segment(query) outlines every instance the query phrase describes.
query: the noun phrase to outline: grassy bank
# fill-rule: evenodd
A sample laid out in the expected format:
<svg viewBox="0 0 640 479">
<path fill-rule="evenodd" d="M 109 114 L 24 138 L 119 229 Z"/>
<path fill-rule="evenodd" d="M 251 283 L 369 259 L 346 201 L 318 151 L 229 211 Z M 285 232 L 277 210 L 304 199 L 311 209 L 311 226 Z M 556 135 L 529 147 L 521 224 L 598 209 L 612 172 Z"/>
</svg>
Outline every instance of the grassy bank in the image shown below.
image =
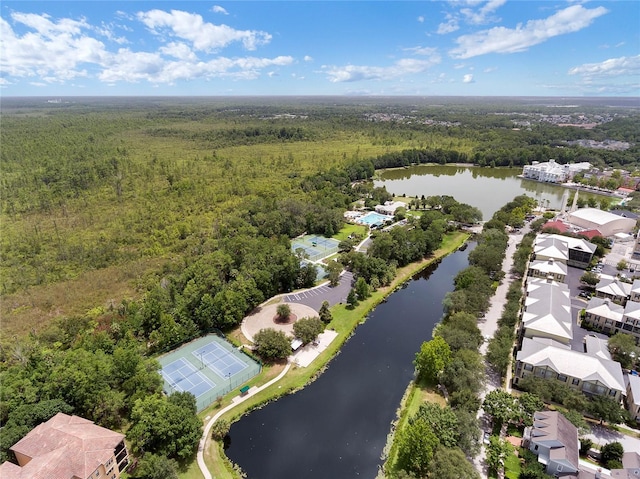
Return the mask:
<svg viewBox="0 0 640 479">
<path fill-rule="evenodd" d="M 303 387 L 314 380 L 336 354 L 355 329 L 378 304 L 415 274 L 439 259 L 454 251 L 470 237 L 467 233 L 456 232 L 445 236 L 441 247 L 429 258 L 399 269 L 394 280 L 390 286 L 378 289 L 365 301 L 360 302 L 356 308 L 350 310 L 344 305 L 337 305 L 332 308 L 333 320 L 328 327 L 336 331 L 339 335 L 322 354 L 308 368 L 302 368 L 293 366 L 284 378 L 271 388 L 262 391 L 227 413 L 223 418 L 233 422 L 248 412 L 281 396 L 290 393 Z M 229 469 L 228 460 L 224 455 L 219 443 L 214 441 L 208 441 L 205 451 L 205 461 L 209 470 L 216 479 L 230 479 L 237 477 Z M 260 385 L 277 375 L 281 366 L 271 366 L 264 369 L 262 373 L 251 381 L 249 385 Z M 201 413 L 203 419 L 213 416 L 218 408 L 228 405 L 235 393 L 226 396 L 218 407 L 213 406 Z M 201 476 L 193 474 L 193 466 L 180 476 L 186 479 L 191 479 Z"/>
</svg>

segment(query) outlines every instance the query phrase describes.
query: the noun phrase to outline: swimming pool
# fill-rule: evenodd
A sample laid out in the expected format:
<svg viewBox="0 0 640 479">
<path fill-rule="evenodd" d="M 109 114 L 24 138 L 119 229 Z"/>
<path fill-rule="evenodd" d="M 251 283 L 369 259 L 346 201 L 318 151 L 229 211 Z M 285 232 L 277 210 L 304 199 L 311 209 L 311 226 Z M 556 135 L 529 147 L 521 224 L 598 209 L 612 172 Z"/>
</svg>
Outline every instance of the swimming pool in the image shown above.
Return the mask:
<svg viewBox="0 0 640 479">
<path fill-rule="evenodd" d="M 374 212 L 370 212 L 361 217 L 356 220 L 357 223 L 370 226 L 384 224 L 387 220 L 391 220 L 392 217 L 384 215 Z"/>
</svg>

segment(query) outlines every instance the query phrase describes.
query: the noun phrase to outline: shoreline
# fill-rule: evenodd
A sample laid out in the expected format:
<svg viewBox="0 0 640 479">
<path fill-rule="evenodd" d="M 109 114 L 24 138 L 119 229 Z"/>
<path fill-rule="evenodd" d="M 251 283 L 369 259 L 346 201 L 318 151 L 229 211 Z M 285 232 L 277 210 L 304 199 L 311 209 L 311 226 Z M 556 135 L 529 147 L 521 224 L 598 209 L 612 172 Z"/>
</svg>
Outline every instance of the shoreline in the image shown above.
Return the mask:
<svg viewBox="0 0 640 479">
<path fill-rule="evenodd" d="M 339 352 L 343 344 L 355 333 L 357 326 L 366 320 L 369 313 L 415 275 L 434 263 L 454 252 L 469 240 L 471 234 L 459 231 L 446 237 L 442 245 L 430 257 L 397 270 L 396 276 L 390 285 L 379 290 L 353 310 L 347 310 L 345 305 L 337 305 L 332 308 L 334 319 L 330 324 L 342 322 L 341 332 L 334 342 L 307 368 L 290 368 L 285 376 L 281 374 L 278 389 L 262 388 L 249 400 L 238 403 L 230 402 L 231 407 L 225 406 L 221 411 L 215 412 L 217 408 L 213 405 L 203 411 L 201 415 L 208 422 L 214 423 L 216 418 L 223 417 L 232 423 L 251 411 L 279 398 L 284 395 L 292 393 L 305 387 L 316 379 Z M 199 453 L 203 454 L 203 464 L 208 472 L 215 470 L 217 478 L 221 479 L 238 477 L 228 469 L 229 460 L 218 443 L 210 438 L 210 426 L 207 428 L 199 448 Z M 233 401 L 237 394 L 233 392 L 233 396 L 228 396 L 225 400 Z M 181 477 L 193 477 L 193 474 L 188 476 L 181 474 Z M 219 467 L 224 465 L 224 471 Z"/>
</svg>

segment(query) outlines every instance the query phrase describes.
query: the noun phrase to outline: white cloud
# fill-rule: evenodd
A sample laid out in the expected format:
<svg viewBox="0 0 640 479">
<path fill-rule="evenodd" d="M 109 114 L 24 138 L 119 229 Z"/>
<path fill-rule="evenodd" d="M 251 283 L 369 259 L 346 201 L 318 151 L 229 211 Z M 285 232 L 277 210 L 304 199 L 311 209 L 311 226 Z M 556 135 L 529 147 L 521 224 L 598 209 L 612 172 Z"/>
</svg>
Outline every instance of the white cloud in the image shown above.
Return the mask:
<svg viewBox="0 0 640 479">
<path fill-rule="evenodd" d="M 313 60 L 313 58 L 311 56 L 307 55 L 304 56 L 304 61 L 307 62 L 312 62 Z"/>
<path fill-rule="evenodd" d="M 431 47 L 425 47 L 419 46 L 417 47 L 405 48 L 404 51 L 410 52 L 416 55 L 426 56 L 430 56 L 432 57 L 437 56 L 439 60 L 439 57 L 437 53 L 437 48 Z"/>
<path fill-rule="evenodd" d="M 490 73 L 497 70 L 497 67 L 488 67 L 483 70 L 483 73 Z"/>
<path fill-rule="evenodd" d="M 247 47 L 253 47 L 271 38 L 263 32 L 238 31 L 226 26 L 218 27 L 202 22 L 201 16 L 178 12 L 169 13 L 154 11 L 137 17 L 153 30 L 161 29 L 169 31 L 168 40 L 155 51 L 139 51 L 121 47 L 116 50 L 108 50 L 105 44 L 89 35 L 100 35 L 118 41 L 109 25 L 92 26 L 83 19 L 77 20 L 66 18 L 54 20 L 47 15 L 13 13 L 11 19 L 27 29 L 25 33 L 17 34 L 8 21 L 0 16 L 0 69 L 3 75 L 0 86 L 13 85 L 19 78 L 29 78 L 31 84 L 65 83 L 75 78 L 95 78 L 110 85 L 120 82 L 148 82 L 154 85 L 169 84 L 182 80 L 207 79 L 217 77 L 240 79 L 253 79 L 259 77 L 263 70 L 294 64 L 293 57 L 284 55 L 273 58 L 245 57 L 228 58 L 224 57 L 198 56 L 198 49 L 207 49 L 224 45 L 232 41 L 240 41 Z M 186 29 L 188 24 L 192 27 L 189 33 Z M 203 37 L 208 33 L 212 35 L 208 38 Z"/>
<path fill-rule="evenodd" d="M 490 53 L 512 53 L 525 51 L 531 46 L 536 45 L 556 36 L 578 31 L 590 25 L 594 19 L 608 12 L 603 6 L 592 9 L 586 9 L 580 5 L 572 5 L 542 20 L 530 20 L 525 25 L 519 24 L 513 29 L 502 27 L 496 27 L 472 34 L 460 36 L 456 41 L 458 46 L 449 52 L 454 58 L 467 58 Z"/>
<path fill-rule="evenodd" d="M 272 37 L 266 32 L 251 30 L 237 30 L 224 24 L 220 25 L 204 22 L 201 15 L 178 10 L 172 10 L 168 12 L 161 10 L 156 9 L 145 12 L 139 12 L 136 17 L 142 22 L 155 34 L 163 36 L 166 34 L 190 41 L 196 50 L 208 52 L 215 51 L 225 47 L 231 43 L 240 41 L 247 50 L 254 50 L 260 45 L 269 43 Z"/>
<path fill-rule="evenodd" d="M 21 36 L 17 36 L 8 22 L 0 17 L 0 36 L 4 39 L 0 44 L 0 68 L 6 76 L 25 77 L 41 77 L 50 80 L 54 78 L 64 80 L 79 76 L 86 76 L 87 72 L 79 66 L 86 63 L 101 64 L 109 57 L 103 43 L 84 34 L 83 30 L 89 27 L 86 22 L 67 19 L 54 22 L 46 15 L 12 13 L 12 19 L 36 31 L 30 31 Z"/>
<path fill-rule="evenodd" d="M 323 66 L 322 72 L 328 75 L 330 81 L 334 83 L 341 82 L 352 82 L 366 80 L 386 80 L 396 78 L 410 74 L 422 73 L 440 62 L 440 56 L 434 55 L 428 60 L 406 58 L 399 60 L 392 65 L 387 67 L 350 65 L 342 66 Z"/>
<path fill-rule="evenodd" d="M 474 82 L 473 75 L 474 74 L 465 74 L 463 78 L 463 83 L 472 83 Z"/>
<path fill-rule="evenodd" d="M 214 5 L 212 8 L 212 12 L 227 15 L 229 14 L 227 10 L 223 7 L 218 5 Z"/>
<path fill-rule="evenodd" d="M 459 28 L 458 21 L 455 19 L 451 19 L 447 21 L 447 22 L 439 24 L 437 31 L 438 34 L 444 34 L 451 33 L 458 30 Z"/>
<path fill-rule="evenodd" d="M 480 9 L 476 10 L 469 8 L 460 9 L 460 11 L 467 21 L 468 23 L 475 24 L 484 24 L 490 21 L 498 21 L 497 18 L 492 17 L 493 12 L 506 3 L 506 0 L 488 0 Z M 482 2 L 473 2 L 474 6 Z"/>
<path fill-rule="evenodd" d="M 609 77 L 629 75 L 640 75 L 640 55 L 637 56 L 612 58 L 599 63 L 593 63 L 585 64 L 572 68 L 567 72 L 571 75 L 580 75 L 591 78 L 596 77 Z"/>
<path fill-rule="evenodd" d="M 424 23 L 425 19 L 425 17 L 423 16 L 419 16 L 418 15 L 417 20 L 420 23 Z"/>
</svg>

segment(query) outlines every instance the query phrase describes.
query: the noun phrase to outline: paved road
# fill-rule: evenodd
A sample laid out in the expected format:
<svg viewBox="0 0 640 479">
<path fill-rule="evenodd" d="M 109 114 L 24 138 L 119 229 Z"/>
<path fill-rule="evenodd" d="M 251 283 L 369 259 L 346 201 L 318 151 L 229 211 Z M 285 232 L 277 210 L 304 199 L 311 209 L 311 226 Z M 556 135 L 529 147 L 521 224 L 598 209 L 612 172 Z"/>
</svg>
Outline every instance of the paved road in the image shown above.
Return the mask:
<svg viewBox="0 0 640 479">
<path fill-rule="evenodd" d="M 330 306 L 341 303 L 345 303 L 349 292 L 352 286 L 353 274 L 347 271 L 343 273 L 337 286 L 333 287 L 329 286 L 328 283 L 316 287 L 311 289 L 289 294 L 283 297 L 283 302 L 294 303 L 299 303 L 310 307 L 318 311 L 324 301 L 328 301 Z"/>
<path fill-rule="evenodd" d="M 590 434 L 583 436 L 590 439 L 595 443 L 601 446 L 611 442 L 619 442 L 623 445 L 625 452 L 633 452 L 640 451 L 640 439 L 613 431 L 598 425 L 594 425 Z"/>
</svg>

